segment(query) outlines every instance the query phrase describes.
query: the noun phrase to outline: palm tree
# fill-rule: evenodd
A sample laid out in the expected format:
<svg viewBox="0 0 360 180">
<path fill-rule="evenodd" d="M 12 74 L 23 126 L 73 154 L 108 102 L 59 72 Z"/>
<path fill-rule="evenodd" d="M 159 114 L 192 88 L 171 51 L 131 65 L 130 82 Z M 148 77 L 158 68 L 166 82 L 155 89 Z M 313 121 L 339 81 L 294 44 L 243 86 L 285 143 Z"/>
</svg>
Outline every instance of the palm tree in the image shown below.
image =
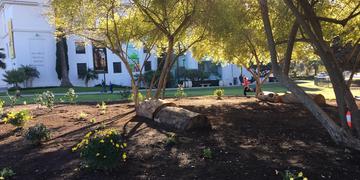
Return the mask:
<svg viewBox="0 0 360 180">
<path fill-rule="evenodd" d="M 98 73 L 97 75 L 96 71 L 93 70 L 89 68 L 90 69 L 88 69 L 82 73 L 79 74 L 79 79 L 81 79 L 85 81 L 85 86 L 88 87 L 88 82 L 91 80 L 98 79 Z"/>
<path fill-rule="evenodd" d="M 35 78 L 39 78 L 40 73 L 36 68 L 31 66 L 32 65 L 25 65 L 27 66 L 21 65 L 22 66 L 18 69 L 22 69 L 25 73 L 26 78 L 25 81 L 25 86 L 27 87 L 31 87 L 32 85 L 32 83 Z"/>
</svg>

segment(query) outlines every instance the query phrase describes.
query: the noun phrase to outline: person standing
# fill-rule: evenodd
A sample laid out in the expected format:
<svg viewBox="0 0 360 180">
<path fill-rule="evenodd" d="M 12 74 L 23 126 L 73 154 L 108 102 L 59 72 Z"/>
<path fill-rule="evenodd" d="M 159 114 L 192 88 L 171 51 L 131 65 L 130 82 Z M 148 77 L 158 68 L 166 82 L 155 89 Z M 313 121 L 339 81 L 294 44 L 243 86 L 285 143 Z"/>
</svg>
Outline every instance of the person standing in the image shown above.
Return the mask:
<svg viewBox="0 0 360 180">
<path fill-rule="evenodd" d="M 243 92 L 244 96 L 247 96 L 247 92 L 250 92 L 250 88 L 249 87 L 250 83 L 247 77 L 244 77 L 243 80 L 243 84 L 242 84 L 244 89 Z"/>
<path fill-rule="evenodd" d="M 100 92 L 106 93 L 107 92 L 106 88 L 106 84 L 104 80 L 103 79 L 101 84 L 102 88 L 102 91 Z"/>
<path fill-rule="evenodd" d="M 111 95 L 113 92 L 113 85 L 110 80 L 109 88 Z"/>
</svg>

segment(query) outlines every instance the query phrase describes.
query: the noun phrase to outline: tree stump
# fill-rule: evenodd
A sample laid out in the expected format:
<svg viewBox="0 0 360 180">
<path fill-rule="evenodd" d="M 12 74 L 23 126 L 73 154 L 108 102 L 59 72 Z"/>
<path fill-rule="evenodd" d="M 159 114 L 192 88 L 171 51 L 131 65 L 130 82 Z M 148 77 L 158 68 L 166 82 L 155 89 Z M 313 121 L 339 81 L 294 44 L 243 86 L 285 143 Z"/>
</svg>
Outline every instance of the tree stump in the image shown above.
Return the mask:
<svg viewBox="0 0 360 180">
<path fill-rule="evenodd" d="M 139 116 L 154 120 L 156 122 L 171 128 L 174 128 L 181 131 L 184 131 L 196 129 L 210 129 L 211 125 L 206 116 L 188 110 L 180 107 L 177 107 L 176 104 L 162 100 L 146 100 L 140 104 L 135 113 Z"/>
<path fill-rule="evenodd" d="M 264 92 L 260 92 L 257 97 L 258 99 L 262 101 L 271 102 L 277 103 L 281 100 L 279 100 L 279 96 L 278 94 L 273 92 L 263 91 Z"/>
<path fill-rule="evenodd" d="M 301 103 L 297 98 L 296 96 L 290 93 L 291 94 L 287 94 L 280 96 L 280 102 L 290 104 L 297 104 Z M 308 96 L 314 100 L 317 104 L 321 106 L 326 105 L 326 100 L 324 96 L 320 94 L 307 94 Z"/>
</svg>

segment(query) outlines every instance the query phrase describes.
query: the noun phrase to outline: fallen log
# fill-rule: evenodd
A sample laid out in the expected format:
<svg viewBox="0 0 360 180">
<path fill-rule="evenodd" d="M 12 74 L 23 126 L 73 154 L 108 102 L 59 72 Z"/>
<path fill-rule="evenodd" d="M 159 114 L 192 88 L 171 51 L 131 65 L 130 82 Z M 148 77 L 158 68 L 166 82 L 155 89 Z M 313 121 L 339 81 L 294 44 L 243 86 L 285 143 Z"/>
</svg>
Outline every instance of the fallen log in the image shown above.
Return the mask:
<svg viewBox="0 0 360 180">
<path fill-rule="evenodd" d="M 290 93 L 288 94 L 286 94 L 279 96 L 279 99 L 281 103 L 293 104 L 297 104 L 301 103 L 297 98 L 296 96 Z M 326 105 L 326 100 L 324 96 L 320 94 L 306 94 L 315 101 L 318 105 L 323 106 L 321 105 Z"/>
<path fill-rule="evenodd" d="M 181 131 L 184 131 L 196 129 L 208 129 L 212 127 L 206 116 L 188 110 L 180 107 L 177 107 L 176 104 L 162 100 L 147 100 L 142 102 L 136 110 L 136 114 L 143 117 L 154 120 L 156 122 L 164 125 L 168 127 L 174 128 Z"/>
</svg>

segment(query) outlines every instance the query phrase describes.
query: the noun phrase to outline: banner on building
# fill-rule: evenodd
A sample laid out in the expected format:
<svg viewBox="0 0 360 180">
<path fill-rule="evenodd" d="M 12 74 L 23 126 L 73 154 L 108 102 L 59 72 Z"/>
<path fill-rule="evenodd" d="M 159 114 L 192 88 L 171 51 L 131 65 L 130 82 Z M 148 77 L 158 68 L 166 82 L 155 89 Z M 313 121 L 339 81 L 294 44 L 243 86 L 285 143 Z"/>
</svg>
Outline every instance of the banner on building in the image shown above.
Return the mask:
<svg viewBox="0 0 360 180">
<path fill-rule="evenodd" d="M 16 58 L 15 57 L 15 51 L 14 40 L 13 25 L 12 20 L 9 20 L 8 23 L 8 27 L 9 43 L 9 57 L 12 59 Z"/>
<path fill-rule="evenodd" d="M 106 73 L 108 72 L 107 57 L 106 48 L 100 47 L 93 46 L 93 56 L 94 70 L 99 73 Z"/>
</svg>

